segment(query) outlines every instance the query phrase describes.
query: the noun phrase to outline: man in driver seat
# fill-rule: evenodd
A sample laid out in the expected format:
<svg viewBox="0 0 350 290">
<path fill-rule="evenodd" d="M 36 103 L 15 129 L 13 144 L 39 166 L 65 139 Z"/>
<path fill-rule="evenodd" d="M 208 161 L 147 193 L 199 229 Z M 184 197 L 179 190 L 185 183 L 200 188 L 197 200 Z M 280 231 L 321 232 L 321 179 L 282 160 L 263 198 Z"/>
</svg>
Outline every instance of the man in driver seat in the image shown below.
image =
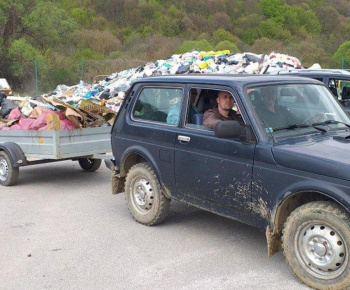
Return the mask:
<svg viewBox="0 0 350 290">
<path fill-rule="evenodd" d="M 264 125 L 274 129 L 284 127 L 292 124 L 297 123 L 296 117 L 285 107 L 276 105 L 277 91 L 275 87 L 271 86 L 261 87 L 261 101 L 259 105 L 255 108 L 256 112 L 261 120 L 263 120 Z"/>
</svg>

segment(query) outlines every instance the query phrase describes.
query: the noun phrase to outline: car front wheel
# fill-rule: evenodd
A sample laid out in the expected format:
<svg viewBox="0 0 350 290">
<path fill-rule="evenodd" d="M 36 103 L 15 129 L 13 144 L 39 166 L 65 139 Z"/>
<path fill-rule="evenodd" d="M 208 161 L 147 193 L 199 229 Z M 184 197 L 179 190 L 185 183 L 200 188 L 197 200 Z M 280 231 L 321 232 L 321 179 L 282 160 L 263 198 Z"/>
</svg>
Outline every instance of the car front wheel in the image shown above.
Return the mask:
<svg viewBox="0 0 350 290">
<path fill-rule="evenodd" d="M 350 222 L 349 215 L 339 206 L 331 202 L 318 201 L 308 203 L 294 210 L 285 223 L 283 234 L 283 246 L 286 258 L 290 266 L 296 275 L 306 284 L 317 289 L 348 289 L 350 285 L 350 269 L 349 258 L 350 236 Z"/>
</svg>

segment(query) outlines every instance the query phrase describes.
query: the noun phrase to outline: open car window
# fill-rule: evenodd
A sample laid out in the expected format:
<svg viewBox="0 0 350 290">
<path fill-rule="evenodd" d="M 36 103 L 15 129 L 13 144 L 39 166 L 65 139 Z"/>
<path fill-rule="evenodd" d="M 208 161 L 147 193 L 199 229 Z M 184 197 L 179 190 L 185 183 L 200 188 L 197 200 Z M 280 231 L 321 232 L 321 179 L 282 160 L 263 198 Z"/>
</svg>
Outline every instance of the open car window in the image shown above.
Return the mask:
<svg viewBox="0 0 350 290">
<path fill-rule="evenodd" d="M 185 126 L 188 128 L 203 130 L 213 130 L 203 125 L 203 120 L 205 112 L 216 107 L 217 107 L 217 98 L 220 91 L 221 90 L 194 87 L 189 90 L 189 96 L 187 106 Z M 235 100 L 232 109 L 236 114 L 237 110 L 236 103 Z M 231 97 L 233 95 L 230 93 Z"/>
</svg>

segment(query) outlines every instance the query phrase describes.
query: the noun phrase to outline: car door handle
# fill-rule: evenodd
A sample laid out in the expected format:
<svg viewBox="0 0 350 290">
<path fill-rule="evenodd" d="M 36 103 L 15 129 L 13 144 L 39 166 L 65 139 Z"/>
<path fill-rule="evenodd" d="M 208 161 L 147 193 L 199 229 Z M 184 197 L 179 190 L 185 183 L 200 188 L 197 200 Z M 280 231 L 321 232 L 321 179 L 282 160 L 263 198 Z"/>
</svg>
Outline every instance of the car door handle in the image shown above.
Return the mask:
<svg viewBox="0 0 350 290">
<path fill-rule="evenodd" d="M 178 138 L 179 141 L 182 142 L 189 142 L 190 141 L 190 137 L 181 135 L 179 135 Z"/>
</svg>

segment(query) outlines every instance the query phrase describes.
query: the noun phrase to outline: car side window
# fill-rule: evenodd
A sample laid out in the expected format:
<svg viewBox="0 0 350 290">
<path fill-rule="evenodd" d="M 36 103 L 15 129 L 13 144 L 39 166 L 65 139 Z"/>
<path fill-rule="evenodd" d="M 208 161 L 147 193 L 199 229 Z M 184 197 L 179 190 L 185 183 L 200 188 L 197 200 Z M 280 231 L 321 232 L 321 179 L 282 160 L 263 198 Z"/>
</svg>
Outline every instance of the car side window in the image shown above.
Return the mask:
<svg viewBox="0 0 350 290">
<path fill-rule="evenodd" d="M 335 94 L 336 92 L 336 98 L 341 101 L 348 102 L 350 98 L 350 80 L 344 79 L 333 79 L 335 80 L 330 80 L 329 85 L 329 87 L 333 94 Z"/>
<path fill-rule="evenodd" d="M 132 115 L 135 120 L 142 120 L 168 124 L 173 125 L 177 125 L 179 121 L 180 111 L 182 101 L 183 97 L 183 90 L 179 88 L 155 88 L 147 87 L 142 90 L 138 97 L 133 110 Z"/>
<path fill-rule="evenodd" d="M 189 128 L 192 128 L 206 130 L 210 130 L 209 128 L 203 125 L 203 117 L 206 110 L 214 108 L 216 104 L 217 91 L 208 89 L 200 88 L 191 88 L 189 91 L 189 96 L 187 108 L 187 114 L 185 126 Z"/>
<path fill-rule="evenodd" d="M 330 79 L 328 85 L 329 88 L 335 98 L 338 99 L 339 97 L 339 95 L 338 90 L 339 92 L 338 85 L 339 81 L 334 79 Z"/>
<path fill-rule="evenodd" d="M 214 108 L 217 107 L 217 98 L 219 94 L 220 90 L 209 89 L 203 88 L 198 88 L 194 87 L 189 90 L 189 95 L 187 107 L 187 115 L 185 125 L 188 129 L 189 128 L 204 130 L 213 130 L 208 127 L 203 125 L 203 121 L 205 112 Z M 238 109 L 234 101 L 232 109 L 233 110 L 232 114 L 237 114 Z"/>
</svg>

